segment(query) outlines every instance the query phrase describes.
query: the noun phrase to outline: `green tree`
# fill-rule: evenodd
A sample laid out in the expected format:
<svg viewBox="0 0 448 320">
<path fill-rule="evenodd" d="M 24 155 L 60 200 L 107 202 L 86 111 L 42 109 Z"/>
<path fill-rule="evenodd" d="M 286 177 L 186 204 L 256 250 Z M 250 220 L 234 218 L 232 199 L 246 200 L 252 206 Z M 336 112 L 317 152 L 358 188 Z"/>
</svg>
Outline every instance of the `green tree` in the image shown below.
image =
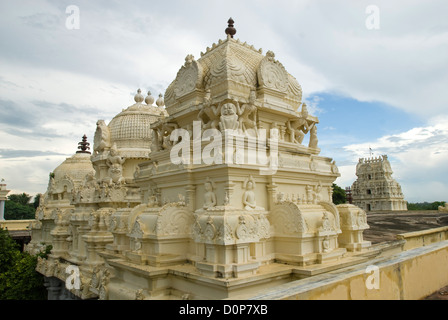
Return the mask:
<svg viewBox="0 0 448 320">
<path fill-rule="evenodd" d="M 14 263 L 18 258 L 20 254 L 19 247 L 18 243 L 16 242 L 10 237 L 8 232 L 0 228 L 0 274 L 7 272 L 9 267 L 14 264 Z"/>
<path fill-rule="evenodd" d="M 36 194 L 33 201 L 33 205 L 34 209 L 37 209 L 39 205 L 41 196 L 43 196 L 39 193 L 37 194 Z"/>
<path fill-rule="evenodd" d="M 335 205 L 342 204 L 346 203 L 346 194 L 345 190 L 340 187 L 334 183 L 332 185 L 333 189 L 333 193 L 332 198 L 333 202 Z"/>
<path fill-rule="evenodd" d="M 30 219 L 34 219 L 35 215 L 35 210 L 33 206 L 27 205 L 23 205 L 19 203 L 9 200 L 8 199 L 5 203 L 5 212 L 4 216 L 6 220 L 17 220 Z"/>
<path fill-rule="evenodd" d="M 34 219 L 35 215 L 35 209 L 34 204 L 30 202 L 32 197 L 25 193 L 20 194 L 14 194 L 10 195 L 5 203 L 5 213 L 4 215 L 6 220 L 15 220 L 30 219 Z"/>
<path fill-rule="evenodd" d="M 18 245 L 10 236 L 8 232 L 0 228 L 0 300 L 42 300 L 46 299 L 46 291 L 43 282 L 43 276 L 36 272 L 37 256 L 33 256 L 26 252 L 21 252 Z M 47 255 L 51 248 L 47 246 L 47 250 L 40 255 Z"/>
<path fill-rule="evenodd" d="M 21 193 L 23 194 L 12 194 L 8 196 L 8 200 L 12 201 L 14 202 L 25 206 L 30 204 L 31 196 L 25 193 Z"/>
<path fill-rule="evenodd" d="M 408 210 L 438 210 L 439 205 L 440 206 L 444 206 L 445 205 L 445 201 L 434 201 L 436 202 L 428 203 L 430 202 L 412 203 L 408 203 L 407 206 Z"/>
</svg>

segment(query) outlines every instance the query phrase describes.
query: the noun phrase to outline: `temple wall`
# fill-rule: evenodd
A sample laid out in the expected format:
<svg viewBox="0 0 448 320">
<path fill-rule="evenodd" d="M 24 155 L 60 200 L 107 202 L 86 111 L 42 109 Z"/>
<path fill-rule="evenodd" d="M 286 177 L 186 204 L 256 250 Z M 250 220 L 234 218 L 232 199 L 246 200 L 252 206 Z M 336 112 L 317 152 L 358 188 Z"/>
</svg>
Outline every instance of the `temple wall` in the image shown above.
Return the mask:
<svg viewBox="0 0 448 320">
<path fill-rule="evenodd" d="M 0 221 L 0 228 L 7 229 L 10 231 L 19 230 L 26 230 L 31 223 L 35 221 L 36 220 L 2 220 L 4 221 Z"/>
<path fill-rule="evenodd" d="M 404 250 L 406 250 L 426 246 L 430 244 L 443 241 L 448 239 L 448 226 L 436 228 L 420 231 L 406 233 L 397 235 L 397 238 L 406 240 L 406 245 L 405 243 Z"/>
<path fill-rule="evenodd" d="M 400 235 L 399 238 L 407 240 L 404 247 L 410 249 L 388 257 L 378 258 L 349 269 L 343 269 L 290 283 L 273 288 L 265 293 L 254 296 L 237 297 L 237 299 L 288 300 L 380 300 L 414 300 L 424 298 L 448 284 L 448 242 L 447 238 L 448 228 L 445 227 Z M 368 286 L 374 282 L 374 272 L 368 267 L 377 266 L 377 280 L 378 288 Z M 422 245 L 428 242 L 434 242 L 426 245 Z"/>
</svg>

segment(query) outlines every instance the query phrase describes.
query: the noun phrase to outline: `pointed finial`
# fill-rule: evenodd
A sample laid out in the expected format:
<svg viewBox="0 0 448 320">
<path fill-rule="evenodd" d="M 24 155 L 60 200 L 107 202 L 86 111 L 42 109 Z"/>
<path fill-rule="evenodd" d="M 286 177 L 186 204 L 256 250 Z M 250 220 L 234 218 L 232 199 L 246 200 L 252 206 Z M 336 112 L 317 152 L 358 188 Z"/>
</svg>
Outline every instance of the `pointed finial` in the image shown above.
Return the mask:
<svg viewBox="0 0 448 320">
<path fill-rule="evenodd" d="M 91 154 L 91 152 L 87 150 L 90 150 L 90 143 L 87 142 L 87 136 L 84 134 L 83 138 L 82 136 L 82 141 L 78 143 L 78 149 L 81 149 L 75 153 L 86 153 Z"/>
<path fill-rule="evenodd" d="M 234 27 L 234 21 L 231 17 L 228 21 L 228 26 L 225 30 L 225 32 L 228 36 L 229 34 L 232 39 L 233 37 L 236 33 L 236 29 Z"/>
<path fill-rule="evenodd" d="M 139 89 L 138 88 L 137 93 L 134 97 L 135 102 L 137 103 L 141 103 L 144 99 L 143 95 L 141 94 L 141 90 Z"/>
</svg>

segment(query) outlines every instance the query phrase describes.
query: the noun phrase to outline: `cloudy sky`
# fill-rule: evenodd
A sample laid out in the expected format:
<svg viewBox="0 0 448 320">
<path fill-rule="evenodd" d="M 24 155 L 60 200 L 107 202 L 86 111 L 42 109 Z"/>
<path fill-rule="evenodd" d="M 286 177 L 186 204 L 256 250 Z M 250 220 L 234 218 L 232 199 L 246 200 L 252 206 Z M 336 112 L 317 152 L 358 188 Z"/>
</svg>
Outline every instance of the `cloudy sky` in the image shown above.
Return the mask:
<svg viewBox="0 0 448 320">
<path fill-rule="evenodd" d="M 224 28 L 229 17 L 235 19 L 236 37 L 265 51 L 272 50 L 276 57 L 299 82 L 310 111 L 319 118 L 318 133 L 321 154 L 335 159 L 342 176 L 335 182 L 342 187 L 350 186 L 356 178 L 355 165 L 360 157 L 370 157 L 370 147 L 374 157 L 388 154 L 394 173 L 393 177 L 401 184 L 406 200 L 413 202 L 448 201 L 448 26 L 446 1 L 378 1 L 304 1 L 295 0 L 259 1 L 193 1 L 30 0 L 0 1 L 0 173 L 13 193 L 24 192 L 33 194 L 46 192 L 49 173 L 66 158 L 74 154 L 84 133 L 92 143 L 96 120 L 103 119 L 108 122 L 123 109 L 132 104 L 136 89 L 150 90 L 155 97 L 167 89 L 188 53 L 200 58 L 200 53 L 220 39 L 225 39 Z"/>
</svg>

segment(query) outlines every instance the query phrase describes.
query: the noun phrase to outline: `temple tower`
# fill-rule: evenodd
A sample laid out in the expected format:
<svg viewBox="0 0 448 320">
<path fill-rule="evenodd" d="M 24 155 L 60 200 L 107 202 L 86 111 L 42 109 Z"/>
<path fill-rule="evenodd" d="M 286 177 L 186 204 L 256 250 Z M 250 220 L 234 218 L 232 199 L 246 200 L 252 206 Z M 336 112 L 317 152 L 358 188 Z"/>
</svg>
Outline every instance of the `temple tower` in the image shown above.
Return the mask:
<svg viewBox="0 0 448 320">
<path fill-rule="evenodd" d="M 263 52 L 233 37 L 236 33 L 233 19 L 229 19 L 226 37 L 206 49 L 197 60 L 189 53 L 173 81 L 156 101 L 150 94 L 145 98 L 139 89 L 134 97 L 135 103 L 115 116 L 108 124 L 98 119 L 91 156 L 85 138 L 80 144 L 80 155 L 87 156 L 93 169 L 71 193 L 70 212 L 64 215 L 67 219 L 65 239 L 52 237 L 51 241 L 62 240 L 49 258 L 39 260 L 38 272 L 65 282 L 67 267 L 79 270 L 80 288 L 69 288 L 73 294 L 84 299 L 222 299 L 270 285 L 285 283 L 310 272 L 323 272 L 327 267 L 357 261 L 355 255 L 371 245 L 361 234 L 368 228 L 365 211 L 351 204 L 335 206 L 332 202 L 332 184 L 340 174 L 333 159 L 320 155 L 317 134 L 318 118 L 310 114 L 302 98 L 302 89 L 299 83 L 276 58 L 272 51 Z M 63 230 L 54 228 L 62 236 Z"/>
<path fill-rule="evenodd" d="M 353 199 L 353 203 L 366 211 L 400 211 L 407 210 L 407 206 L 400 184 L 392 178 L 392 169 L 386 154 L 382 156 L 374 158 L 360 158 L 356 168 L 357 180 L 352 184 Z"/>
</svg>

